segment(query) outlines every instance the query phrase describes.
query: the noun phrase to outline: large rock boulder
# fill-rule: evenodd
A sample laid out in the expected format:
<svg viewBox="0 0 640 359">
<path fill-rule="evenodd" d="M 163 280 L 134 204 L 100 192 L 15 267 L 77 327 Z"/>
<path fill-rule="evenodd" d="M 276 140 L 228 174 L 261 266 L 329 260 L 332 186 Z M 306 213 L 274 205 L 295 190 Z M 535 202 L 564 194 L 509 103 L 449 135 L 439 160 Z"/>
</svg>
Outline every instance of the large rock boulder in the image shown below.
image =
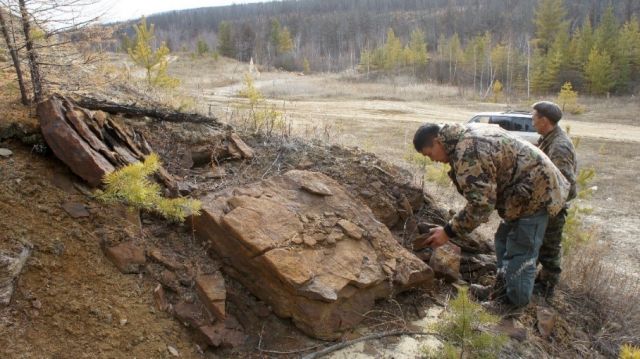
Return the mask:
<svg viewBox="0 0 640 359">
<path fill-rule="evenodd" d="M 271 179 L 204 197 L 202 214 L 194 219 L 196 234 L 201 238 L 210 242 L 219 255 L 226 261 L 228 273 L 243 284 L 258 297 L 269 304 L 277 315 L 292 319 L 296 326 L 308 334 L 321 339 L 337 339 L 342 332 L 355 326 L 373 306 L 375 300 L 412 287 L 432 285 L 433 273 L 430 267 L 399 245 L 385 225 L 377 221 L 370 209 L 328 176 L 319 173 L 295 170 Z"/>
<path fill-rule="evenodd" d="M 101 185 L 103 176 L 108 173 L 112 172 L 115 168 L 113 164 L 101 153 L 87 142 L 66 119 L 65 110 L 61 99 L 52 96 L 52 98 L 39 104 L 37 110 L 42 133 L 47 143 L 57 157 L 70 167 L 73 172 L 85 180 L 91 185 L 96 187 Z M 78 122 L 78 127 L 85 129 L 86 125 L 82 122 Z M 86 133 L 94 138 L 99 142 L 94 134 L 87 130 Z"/>
</svg>

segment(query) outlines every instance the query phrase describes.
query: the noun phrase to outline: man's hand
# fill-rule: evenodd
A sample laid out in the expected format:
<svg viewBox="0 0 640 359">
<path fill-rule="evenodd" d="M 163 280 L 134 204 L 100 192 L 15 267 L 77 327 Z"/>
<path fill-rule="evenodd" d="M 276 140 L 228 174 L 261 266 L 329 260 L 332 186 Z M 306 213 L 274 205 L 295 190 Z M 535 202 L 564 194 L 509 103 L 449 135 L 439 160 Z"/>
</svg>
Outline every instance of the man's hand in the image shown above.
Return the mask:
<svg viewBox="0 0 640 359">
<path fill-rule="evenodd" d="M 450 240 L 444 229 L 442 226 L 437 226 L 437 227 L 430 229 L 429 233 L 424 235 L 419 236 L 415 241 L 413 246 L 414 250 L 418 250 L 427 247 L 436 248 L 441 246 Z"/>
<path fill-rule="evenodd" d="M 444 227 L 438 226 L 429 231 L 430 236 L 426 239 L 426 243 L 433 249 L 437 248 L 445 244 L 450 239 L 444 230 Z"/>
</svg>

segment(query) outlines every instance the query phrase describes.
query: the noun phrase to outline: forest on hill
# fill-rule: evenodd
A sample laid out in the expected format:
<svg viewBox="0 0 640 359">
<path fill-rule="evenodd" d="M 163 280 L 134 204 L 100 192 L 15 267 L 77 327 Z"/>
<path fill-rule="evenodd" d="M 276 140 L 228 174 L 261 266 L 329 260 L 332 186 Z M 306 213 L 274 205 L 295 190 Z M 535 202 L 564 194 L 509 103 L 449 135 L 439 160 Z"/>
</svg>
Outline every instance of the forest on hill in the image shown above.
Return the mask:
<svg viewBox="0 0 640 359">
<path fill-rule="evenodd" d="M 634 93 L 638 90 L 640 79 L 640 1 L 576 0 L 396 0 L 302 0 L 298 1 L 281 1 L 175 11 L 149 16 L 148 22 L 154 24 L 158 40 L 165 42 L 172 51 L 196 51 L 201 54 L 211 51 L 243 61 L 253 60 L 261 65 L 306 72 L 340 71 L 351 68 L 375 76 L 394 76 L 405 74 L 475 90 L 480 95 L 486 95 L 500 87 L 507 94 L 555 93 L 567 82 L 580 92 L 597 95 Z M 126 47 L 133 34 L 130 26 L 123 26 L 121 49 Z"/>
</svg>

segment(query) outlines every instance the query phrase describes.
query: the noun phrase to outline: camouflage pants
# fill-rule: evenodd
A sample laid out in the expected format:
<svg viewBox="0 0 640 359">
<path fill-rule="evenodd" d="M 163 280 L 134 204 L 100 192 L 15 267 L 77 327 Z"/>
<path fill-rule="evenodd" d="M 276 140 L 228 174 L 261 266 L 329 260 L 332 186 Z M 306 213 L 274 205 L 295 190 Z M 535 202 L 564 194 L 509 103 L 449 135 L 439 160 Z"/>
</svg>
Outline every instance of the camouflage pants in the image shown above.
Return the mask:
<svg viewBox="0 0 640 359">
<path fill-rule="evenodd" d="M 537 281 L 548 287 L 553 287 L 558 283 L 561 271 L 562 244 L 561 246 L 563 229 L 566 220 L 567 212 L 565 207 L 559 214 L 554 217 L 550 217 L 541 248 L 538 260 L 542 267 L 538 277 Z"/>
<path fill-rule="evenodd" d="M 517 220 L 508 222 L 503 220 L 500 224 L 495 235 L 495 245 L 498 271 L 504 274 L 507 299 L 515 306 L 523 306 L 529 303 L 532 294 L 536 273 L 537 260 L 548 220 L 548 215 L 545 211 L 534 215 L 523 217 Z"/>
</svg>

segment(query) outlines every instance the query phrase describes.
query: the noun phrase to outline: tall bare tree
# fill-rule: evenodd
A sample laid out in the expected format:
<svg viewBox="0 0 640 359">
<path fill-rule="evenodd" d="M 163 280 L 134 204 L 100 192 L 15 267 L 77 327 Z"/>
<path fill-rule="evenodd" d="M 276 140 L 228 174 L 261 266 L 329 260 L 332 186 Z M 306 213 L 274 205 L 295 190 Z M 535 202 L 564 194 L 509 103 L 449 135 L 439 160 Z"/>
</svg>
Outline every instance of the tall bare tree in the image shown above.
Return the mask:
<svg viewBox="0 0 640 359">
<path fill-rule="evenodd" d="M 8 49 L 11 57 L 16 74 L 20 92 L 21 96 L 21 101 L 24 106 L 29 105 L 29 98 L 25 84 L 22 72 L 20 61 L 18 54 L 18 50 L 16 46 L 15 38 L 9 34 L 9 29 L 10 23 L 7 22 L 7 20 L 11 20 L 11 15 L 5 15 L 5 9 L 0 8 L 0 27 Z"/>
<path fill-rule="evenodd" d="M 83 56 L 76 53 L 70 52 L 72 42 L 77 39 L 80 33 L 92 33 L 85 30 L 97 20 L 98 16 L 86 16 L 81 13 L 87 7 L 98 4 L 99 0 L 0 0 L 0 5 L 5 11 L 3 31 L 8 30 L 7 19 L 19 19 L 21 25 L 19 36 L 12 38 L 3 35 L 9 48 L 13 48 L 12 60 L 17 74 L 22 74 L 23 62 L 29 68 L 29 72 L 33 95 L 33 101 L 37 103 L 43 100 L 46 85 L 45 76 L 51 68 L 69 66 Z M 18 53 L 22 49 L 26 50 L 26 59 L 22 58 Z M 21 91 L 26 87 L 23 80 Z"/>
</svg>

